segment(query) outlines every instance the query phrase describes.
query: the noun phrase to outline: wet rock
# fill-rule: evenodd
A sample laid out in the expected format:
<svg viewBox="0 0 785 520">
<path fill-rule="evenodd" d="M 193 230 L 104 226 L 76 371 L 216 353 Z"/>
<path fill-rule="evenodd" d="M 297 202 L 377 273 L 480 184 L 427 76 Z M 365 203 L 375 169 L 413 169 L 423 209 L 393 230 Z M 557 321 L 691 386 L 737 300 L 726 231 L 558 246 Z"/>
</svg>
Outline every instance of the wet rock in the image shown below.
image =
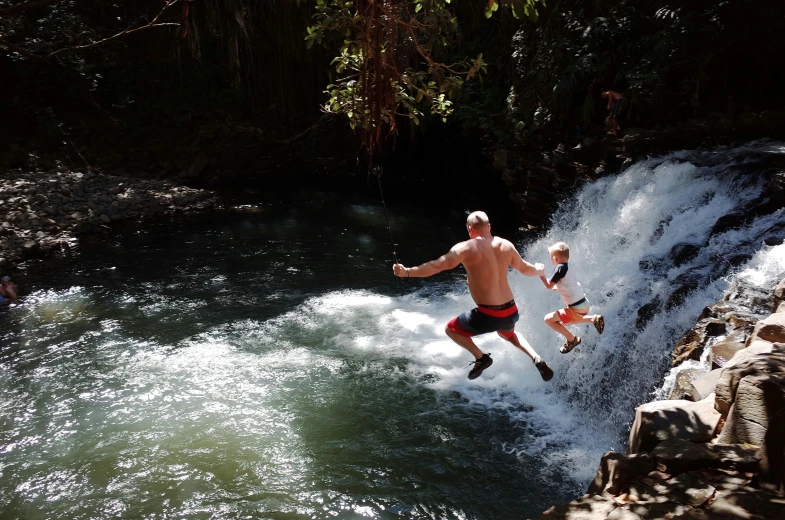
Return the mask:
<svg viewBox="0 0 785 520">
<path fill-rule="evenodd" d="M 734 212 L 719 218 L 711 229 L 709 236 L 712 237 L 718 234 L 720 234 L 732 229 L 737 229 L 742 227 L 745 223 L 748 217 L 747 214 L 739 212 Z"/>
<path fill-rule="evenodd" d="M 637 310 L 636 327 L 638 330 L 642 330 L 656 314 L 662 306 L 662 302 L 660 297 L 656 296 L 653 300 L 642 306 Z"/>
<path fill-rule="evenodd" d="M 724 334 L 726 330 L 726 324 L 720 320 L 713 318 L 704 318 L 698 322 L 694 328 L 689 330 L 678 342 L 672 353 L 672 365 L 676 366 L 687 360 L 698 360 L 700 359 L 709 339 Z"/>
<path fill-rule="evenodd" d="M 694 401 L 700 401 L 707 398 L 715 392 L 715 388 L 721 374 L 721 370 L 716 369 L 691 381 L 690 388 L 690 393 Z"/>
<path fill-rule="evenodd" d="M 669 256 L 674 267 L 679 267 L 697 256 L 701 248 L 699 245 L 688 243 L 677 243 L 671 250 Z"/>
<path fill-rule="evenodd" d="M 668 298 L 665 305 L 666 309 L 672 309 L 672 308 L 682 304 L 687 296 L 698 288 L 702 284 L 702 280 L 706 277 L 699 270 L 695 269 L 689 272 L 684 273 L 674 280 L 674 285 L 678 285 L 678 287 Z"/>
<path fill-rule="evenodd" d="M 673 389 L 668 398 L 670 400 L 681 400 L 696 401 L 693 396 L 692 389 L 692 382 L 703 375 L 704 371 L 702 369 L 694 368 L 680 369 L 676 376 Z"/>
<path fill-rule="evenodd" d="M 729 339 L 711 346 L 709 352 L 709 362 L 711 365 L 712 369 L 718 369 L 726 366 L 729 360 L 733 358 L 736 353 L 746 347 L 746 338 L 739 341 Z"/>
</svg>

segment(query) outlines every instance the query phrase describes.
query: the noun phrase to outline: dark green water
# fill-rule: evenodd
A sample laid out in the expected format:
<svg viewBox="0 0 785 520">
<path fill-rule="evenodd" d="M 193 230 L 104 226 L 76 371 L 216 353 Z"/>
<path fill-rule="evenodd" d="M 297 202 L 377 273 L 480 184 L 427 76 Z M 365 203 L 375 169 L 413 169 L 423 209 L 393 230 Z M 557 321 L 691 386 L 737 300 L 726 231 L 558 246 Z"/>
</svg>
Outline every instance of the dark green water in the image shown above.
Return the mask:
<svg viewBox="0 0 785 520">
<path fill-rule="evenodd" d="M 465 381 L 469 356 L 442 335 L 443 322 L 469 304 L 460 270 L 427 281 L 400 282 L 391 275 L 390 247 L 381 206 L 315 199 L 259 206 L 185 222 L 165 223 L 84 246 L 69 259 L 46 269 L 33 265 L 23 276 L 28 297 L 23 305 L 2 311 L 0 338 L 0 519 L 190 518 L 525 518 L 537 515 L 556 501 L 570 499 L 581 488 L 553 463 L 514 448 L 533 433 L 525 421 L 513 417 L 532 409 L 499 384 L 489 399 L 482 387 Z M 435 257 L 464 237 L 464 213 L 396 209 L 391 219 L 404 263 L 413 264 Z"/>
<path fill-rule="evenodd" d="M 559 354 L 560 337 L 543 323 L 543 316 L 561 307 L 559 297 L 534 278 L 509 275 L 522 314 L 516 328 L 555 370 L 554 380 L 544 384 L 528 358 L 492 334 L 477 339 L 482 350 L 493 354 L 494 364 L 475 382 L 466 379 L 472 357 L 444 336 L 444 323 L 472 306 L 461 268 L 428 279 L 400 281 L 392 276 L 389 239 L 378 201 L 352 203 L 316 193 L 185 222 L 164 222 L 88 244 L 62 263 L 36 263 L 17 275 L 26 302 L 0 312 L 0 519 L 253 519 L 512 519 L 537 517 L 544 509 L 583 494 L 605 450 L 623 450 L 636 405 L 667 395 L 675 373 L 669 373 L 672 347 L 707 305 L 718 300 L 736 278 L 763 294 L 785 276 L 782 209 L 749 220 L 741 228 L 712 233 L 717 220 L 762 198 L 764 179 L 778 172 L 785 145 L 764 142 L 732 149 L 680 152 L 635 164 L 623 173 L 585 185 L 555 213 L 550 230 L 531 242 L 509 233 L 488 206 L 494 232 L 516 241 L 528 261 L 547 262 L 547 246 L 563 239 L 571 245 L 570 262 L 596 312 L 606 316 L 603 336 L 588 328 L 572 327 L 584 340 L 570 355 Z M 434 258 L 465 237 L 464 212 L 421 208 L 391 208 L 391 222 L 401 260 L 411 266 Z M 646 324 L 638 324 L 639 308 L 668 300 L 681 293 L 681 304 L 661 305 Z M 673 250 L 688 243 L 701 246 L 694 258 L 673 266 Z M 698 282 L 694 290 L 684 293 L 684 278 Z M 703 359 L 687 366 L 708 372 Z"/>
</svg>

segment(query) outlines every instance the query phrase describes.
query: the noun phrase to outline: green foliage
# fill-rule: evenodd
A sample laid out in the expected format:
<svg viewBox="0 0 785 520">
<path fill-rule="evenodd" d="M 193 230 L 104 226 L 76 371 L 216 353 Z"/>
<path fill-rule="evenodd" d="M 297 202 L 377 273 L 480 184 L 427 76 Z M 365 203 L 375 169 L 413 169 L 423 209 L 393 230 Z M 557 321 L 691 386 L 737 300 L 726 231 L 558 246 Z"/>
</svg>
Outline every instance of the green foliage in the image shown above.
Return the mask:
<svg viewBox="0 0 785 520">
<path fill-rule="evenodd" d="M 387 125 L 394 131 L 396 116 L 406 117 L 417 125 L 427 113 L 445 120 L 454 112 L 456 101 L 466 82 L 487 72 L 488 65 L 480 51 L 474 59 L 462 55 L 447 61 L 451 44 L 457 37 L 458 20 L 451 8 L 451 0 L 420 0 L 370 3 L 365 0 L 316 0 L 313 26 L 308 27 L 305 39 L 309 48 L 314 44 L 340 45 L 340 53 L 331 61 L 336 75 L 327 89 L 328 99 L 323 108 L 326 112 L 347 115 L 352 128 L 362 129 L 366 144 L 376 144 L 382 126 Z M 503 0 L 502 5 L 510 8 L 514 16 L 538 17 L 535 0 Z M 497 0 L 488 0 L 485 16 L 489 16 L 500 7 Z"/>
<path fill-rule="evenodd" d="M 734 24 L 736 20 L 758 17 L 754 10 L 729 1 L 713 2 L 703 1 L 669 5 L 638 0 L 624 0 L 600 3 L 588 3 L 577 0 L 561 0 L 541 18 L 539 24 L 525 23 L 514 36 L 512 58 L 515 71 L 514 85 L 517 100 L 514 107 L 514 118 L 524 121 L 529 132 L 557 123 L 591 121 L 598 115 L 599 92 L 604 89 L 620 90 L 632 103 L 632 109 L 640 117 L 667 119 L 678 107 L 681 112 L 697 113 L 712 98 L 723 99 L 719 91 L 726 83 L 716 83 L 717 72 L 730 70 L 728 56 L 732 43 L 749 41 L 751 36 L 743 31 L 753 29 L 756 23 Z"/>
</svg>

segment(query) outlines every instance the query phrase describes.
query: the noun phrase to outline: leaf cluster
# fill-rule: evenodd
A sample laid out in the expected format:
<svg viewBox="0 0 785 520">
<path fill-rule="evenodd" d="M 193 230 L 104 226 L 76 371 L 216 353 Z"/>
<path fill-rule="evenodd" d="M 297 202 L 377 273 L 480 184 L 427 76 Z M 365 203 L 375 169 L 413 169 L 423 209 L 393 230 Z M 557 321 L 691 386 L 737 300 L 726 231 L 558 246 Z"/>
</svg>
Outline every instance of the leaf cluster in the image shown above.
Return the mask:
<svg viewBox="0 0 785 520">
<path fill-rule="evenodd" d="M 331 61 L 335 71 L 326 91 L 328 98 L 323 107 L 324 112 L 346 115 L 352 128 L 359 130 L 364 143 L 371 149 L 378 146 L 384 128 L 395 132 L 397 118 L 405 118 L 418 125 L 426 115 L 438 116 L 444 122 L 454 112 L 455 104 L 466 82 L 487 73 L 488 64 L 480 51 L 475 57 L 460 56 L 450 60 L 450 48 L 459 37 L 458 31 L 459 23 L 449 0 L 316 0 L 314 23 L 307 30 L 306 41 L 309 45 L 318 44 L 339 46 L 339 54 Z M 503 4 L 511 9 L 514 15 L 537 17 L 536 0 L 505 0 Z M 489 16 L 500 7 L 498 0 L 488 0 L 485 15 Z"/>
</svg>

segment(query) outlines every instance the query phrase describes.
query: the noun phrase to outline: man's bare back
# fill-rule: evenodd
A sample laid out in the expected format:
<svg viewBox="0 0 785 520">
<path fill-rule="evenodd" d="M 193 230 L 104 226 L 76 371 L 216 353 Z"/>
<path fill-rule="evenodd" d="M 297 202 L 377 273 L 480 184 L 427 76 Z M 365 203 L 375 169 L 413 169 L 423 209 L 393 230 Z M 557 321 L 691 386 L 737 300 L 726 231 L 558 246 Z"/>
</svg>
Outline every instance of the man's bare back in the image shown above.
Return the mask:
<svg viewBox="0 0 785 520">
<path fill-rule="evenodd" d="M 454 248 L 468 274 L 467 280 L 470 292 L 475 303 L 490 306 L 501 305 L 514 299 L 508 280 L 508 268 L 512 263 L 515 249 L 510 242 L 499 237 L 493 237 L 489 240 L 483 236 L 457 244 Z"/>
<path fill-rule="evenodd" d="M 482 212 L 472 212 L 467 219 L 467 230 L 471 239 L 454 245 L 447 254 L 418 266 L 409 268 L 397 263 L 393 265 L 394 275 L 405 278 L 427 277 L 463 264 L 468 274 L 468 283 L 471 295 L 478 308 L 453 318 L 445 327 L 445 334 L 475 356 L 475 366 L 469 374 L 469 379 L 474 379 L 493 363 L 489 354 L 484 354 L 472 340 L 473 336 L 495 331 L 502 337 L 524 352 L 532 359 L 544 380 L 548 382 L 553 376 L 553 372 L 528 343 L 514 331 L 514 326 L 520 316 L 508 281 L 508 267 L 512 267 L 526 276 L 542 276 L 545 268 L 542 264 L 532 265 L 524 260 L 510 241 L 492 235 L 487 215 Z"/>
</svg>

